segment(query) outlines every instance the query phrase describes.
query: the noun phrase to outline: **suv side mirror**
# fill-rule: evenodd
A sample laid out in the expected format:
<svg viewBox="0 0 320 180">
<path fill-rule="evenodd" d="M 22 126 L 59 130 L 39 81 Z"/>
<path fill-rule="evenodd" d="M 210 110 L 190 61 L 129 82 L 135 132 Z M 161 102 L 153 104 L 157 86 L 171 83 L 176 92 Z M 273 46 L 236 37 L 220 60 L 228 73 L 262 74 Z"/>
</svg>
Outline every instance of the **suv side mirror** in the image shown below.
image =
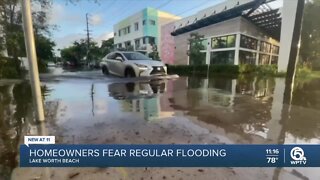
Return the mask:
<svg viewBox="0 0 320 180">
<path fill-rule="evenodd" d="M 119 56 L 115 58 L 117 59 L 115 60 L 123 61 L 123 59 Z"/>
</svg>

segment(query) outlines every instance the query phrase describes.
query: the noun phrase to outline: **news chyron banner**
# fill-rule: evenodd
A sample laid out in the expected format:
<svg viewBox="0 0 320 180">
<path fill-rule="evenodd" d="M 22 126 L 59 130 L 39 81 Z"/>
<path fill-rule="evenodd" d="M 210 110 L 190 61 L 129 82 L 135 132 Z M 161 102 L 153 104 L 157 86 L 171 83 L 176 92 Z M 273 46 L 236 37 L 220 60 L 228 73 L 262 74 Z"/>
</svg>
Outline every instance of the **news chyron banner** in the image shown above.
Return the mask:
<svg viewBox="0 0 320 180">
<path fill-rule="evenodd" d="M 25 144 L 20 146 L 20 166 L 23 167 L 320 167 L 320 145 L 172 145 L 144 145 L 112 144 L 91 145 L 91 144 L 80 145 L 60 144 L 54 144 L 54 136 L 30 136 L 25 138 Z"/>
</svg>

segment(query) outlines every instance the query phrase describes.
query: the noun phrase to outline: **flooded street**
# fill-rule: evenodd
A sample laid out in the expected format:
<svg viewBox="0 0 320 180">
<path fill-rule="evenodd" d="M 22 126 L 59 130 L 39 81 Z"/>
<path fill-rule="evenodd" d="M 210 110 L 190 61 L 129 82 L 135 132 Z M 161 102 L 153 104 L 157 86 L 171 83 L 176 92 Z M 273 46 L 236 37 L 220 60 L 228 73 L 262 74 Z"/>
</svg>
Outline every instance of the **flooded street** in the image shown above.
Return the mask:
<svg viewBox="0 0 320 180">
<path fill-rule="evenodd" d="M 57 179 L 100 179 L 104 178 L 117 179 L 243 179 L 320 179 L 319 168 L 166 168 L 43 168 L 39 171 L 35 168 L 18 168 L 18 149 L 23 140 L 23 135 L 56 135 L 56 143 L 71 144 L 209 144 L 320 144 L 320 78 L 302 82 L 297 80 L 293 88 L 292 96 L 287 99 L 283 98 L 286 90 L 285 79 L 281 78 L 272 78 L 240 77 L 236 79 L 220 78 L 181 77 L 176 79 L 158 80 L 138 80 L 132 81 L 118 78 L 102 76 L 100 72 L 94 72 L 68 73 L 62 76 L 42 76 L 42 85 L 47 121 L 40 125 L 33 121 L 33 109 L 30 85 L 26 82 L 0 82 L 0 179 Z"/>
</svg>

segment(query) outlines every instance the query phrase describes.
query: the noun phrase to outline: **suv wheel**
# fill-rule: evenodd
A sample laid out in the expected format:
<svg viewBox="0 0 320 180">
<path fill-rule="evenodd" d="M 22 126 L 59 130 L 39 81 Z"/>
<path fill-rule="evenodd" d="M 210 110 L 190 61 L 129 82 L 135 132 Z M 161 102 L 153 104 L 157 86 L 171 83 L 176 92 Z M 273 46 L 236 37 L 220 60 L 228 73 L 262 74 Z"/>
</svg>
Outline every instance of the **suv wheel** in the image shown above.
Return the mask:
<svg viewBox="0 0 320 180">
<path fill-rule="evenodd" d="M 136 77 L 134 70 L 130 68 L 131 69 L 127 69 L 125 72 L 125 77 Z"/>
<path fill-rule="evenodd" d="M 108 68 L 105 66 L 102 67 L 102 72 L 104 75 L 108 75 L 109 73 Z"/>
</svg>

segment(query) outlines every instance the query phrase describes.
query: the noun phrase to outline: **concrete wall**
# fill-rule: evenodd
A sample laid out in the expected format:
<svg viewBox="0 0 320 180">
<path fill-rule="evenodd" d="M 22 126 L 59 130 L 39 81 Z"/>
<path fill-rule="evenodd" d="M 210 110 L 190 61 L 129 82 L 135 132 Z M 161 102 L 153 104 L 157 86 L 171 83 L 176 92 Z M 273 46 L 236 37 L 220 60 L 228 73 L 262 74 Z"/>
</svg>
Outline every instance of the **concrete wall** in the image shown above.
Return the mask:
<svg viewBox="0 0 320 180">
<path fill-rule="evenodd" d="M 174 38 L 171 34 L 172 30 L 173 32 L 174 22 L 161 26 L 161 39 L 160 50 L 159 54 L 162 61 L 167 64 L 174 64 L 175 56 L 175 45 Z"/>
<path fill-rule="evenodd" d="M 175 53 L 175 59 L 174 63 L 177 64 L 188 64 L 188 57 L 187 53 L 188 47 L 188 39 L 190 38 L 190 34 L 194 32 L 198 32 L 199 35 L 203 35 L 206 37 L 216 36 L 228 34 L 236 33 L 240 31 L 240 23 L 241 17 L 237 17 L 237 18 L 232 19 L 219 23 L 208 26 L 200 29 L 176 36 L 175 35 L 174 40 L 176 45 L 174 55 Z"/>
<path fill-rule="evenodd" d="M 196 32 L 200 35 L 204 35 L 204 38 L 208 38 L 208 48 L 210 52 L 211 37 L 216 36 L 222 36 L 228 34 L 239 34 L 239 33 L 254 37 L 257 39 L 262 40 L 268 42 L 272 44 L 279 45 L 277 41 L 268 36 L 259 28 L 244 18 L 242 17 L 238 17 L 226 21 L 215 24 L 199 29 L 186 33 L 179 35 L 174 37 L 175 46 L 174 53 L 175 61 L 174 59 L 174 64 L 188 64 L 188 57 L 187 53 L 188 49 L 188 41 L 191 33 Z M 237 46 L 236 49 L 240 49 Z"/>
<path fill-rule="evenodd" d="M 181 17 L 167 13 L 162 11 L 158 11 L 158 20 L 159 24 L 158 31 L 158 44 L 157 42 L 158 51 L 161 59 L 162 49 L 161 47 L 163 42 L 162 41 L 164 38 L 161 36 L 166 35 L 164 36 L 170 35 L 171 37 L 171 33 L 172 31 L 164 33 L 162 31 L 162 27 L 165 26 L 167 25 L 165 24 L 172 24 L 172 28 L 174 23 L 174 22 L 180 19 L 181 19 Z"/>
<path fill-rule="evenodd" d="M 139 12 L 121 21 L 117 24 L 115 24 L 113 29 L 116 34 L 116 36 L 114 36 L 114 43 L 116 44 L 125 42 L 130 40 L 132 45 L 134 43 L 133 40 L 135 39 L 143 36 L 143 26 L 142 24 L 143 16 L 142 12 Z M 120 37 L 119 34 L 119 30 L 128 26 L 130 25 L 131 26 L 130 31 L 130 33 L 125 35 L 122 33 Z M 137 31 L 134 30 L 134 23 L 135 23 L 138 22 L 139 24 L 139 30 Z"/>
</svg>

